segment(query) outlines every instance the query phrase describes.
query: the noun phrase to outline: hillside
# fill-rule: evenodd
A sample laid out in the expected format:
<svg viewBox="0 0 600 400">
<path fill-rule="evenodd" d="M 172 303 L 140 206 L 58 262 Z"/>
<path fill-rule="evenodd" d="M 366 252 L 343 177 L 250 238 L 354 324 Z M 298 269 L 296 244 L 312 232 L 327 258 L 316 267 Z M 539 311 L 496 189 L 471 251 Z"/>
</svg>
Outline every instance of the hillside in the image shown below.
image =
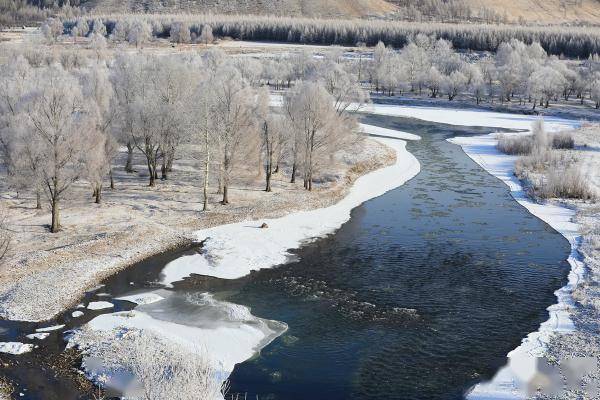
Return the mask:
<svg viewBox="0 0 600 400">
<path fill-rule="evenodd" d="M 475 20 L 492 22 L 500 20 L 494 19 L 489 20 L 482 15 L 494 15 L 502 18 L 506 17 L 508 22 L 518 23 L 523 20 L 530 23 L 550 23 L 555 24 L 581 22 L 600 24 L 600 0 L 509 0 L 500 2 L 496 0 L 313 0 L 86 0 L 82 0 L 81 5 L 90 10 L 102 13 L 132 12 L 171 13 L 183 12 L 188 13 L 228 13 L 251 14 L 269 14 L 289 16 L 361 18 L 369 17 L 408 18 L 414 17 L 415 10 L 420 17 L 426 20 L 459 21 L 469 19 L 468 14 Z"/>
<path fill-rule="evenodd" d="M 524 18 L 527 22 L 549 23 L 582 22 L 600 24 L 600 0 L 509 0 L 505 1 L 489 0 L 466 0 L 474 10 L 483 7 L 491 9 L 501 14 L 506 13 L 510 21 L 518 21 L 520 17 Z"/>
<path fill-rule="evenodd" d="M 394 10 L 394 6 L 383 0 L 91 0 L 80 3 L 84 7 L 100 12 L 112 13 L 129 11 L 138 12 L 183 12 L 202 13 L 209 12 L 214 13 L 269 14 L 292 16 L 321 17 L 357 17 L 382 16 Z"/>
</svg>

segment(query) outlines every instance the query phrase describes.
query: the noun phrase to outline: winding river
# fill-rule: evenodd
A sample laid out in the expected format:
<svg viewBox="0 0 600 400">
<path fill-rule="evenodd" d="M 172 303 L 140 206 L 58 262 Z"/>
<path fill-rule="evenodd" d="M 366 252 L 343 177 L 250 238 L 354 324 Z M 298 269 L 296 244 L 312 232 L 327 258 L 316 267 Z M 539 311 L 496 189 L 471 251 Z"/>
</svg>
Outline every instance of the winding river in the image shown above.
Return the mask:
<svg viewBox="0 0 600 400">
<path fill-rule="evenodd" d="M 363 123 L 419 134 L 423 140 L 408 143 L 407 149 L 421 162 L 421 172 L 408 183 L 354 209 L 350 220 L 334 234 L 318 240 L 294 252 L 296 256 L 290 263 L 232 280 L 195 276 L 164 290 L 170 293 L 168 304 L 140 306 L 158 318 L 167 313 L 169 320 L 192 325 L 206 324 L 211 314 L 204 311 L 211 306 L 204 293 L 210 292 L 216 300 L 248 306 L 255 316 L 287 324 L 287 330 L 278 337 L 269 337 L 269 344 L 257 356 L 236 366 L 230 377 L 230 394 L 242 394 L 239 398 L 288 400 L 313 399 L 461 399 L 472 385 L 490 379 L 506 361 L 506 355 L 549 316 L 545 308 L 555 302 L 554 291 L 566 283 L 569 266 L 566 261 L 571 246 L 565 239 L 514 201 L 505 185 L 480 168 L 447 138 L 488 133 L 490 128 L 457 127 L 397 117 L 364 115 Z M 71 318 L 72 309 L 54 322 L 67 325 L 38 344 L 40 348 L 25 356 L 6 356 L 18 364 L 4 371 L 20 385 L 18 389 L 25 399 L 80 399 L 73 384 L 36 363 L 36 353 L 56 353 L 63 349 L 62 330 L 74 328 L 111 309 L 88 312 L 81 318 Z M 130 293 L 157 288 L 160 273 L 166 263 L 195 249 L 187 249 L 145 261 L 107 280 L 102 288 L 86 297 L 85 301 L 110 300 L 118 311 L 132 309 L 134 304 L 113 299 Z M 20 340 L 39 325 L 1 321 L 0 328 L 1 341 Z"/>
</svg>

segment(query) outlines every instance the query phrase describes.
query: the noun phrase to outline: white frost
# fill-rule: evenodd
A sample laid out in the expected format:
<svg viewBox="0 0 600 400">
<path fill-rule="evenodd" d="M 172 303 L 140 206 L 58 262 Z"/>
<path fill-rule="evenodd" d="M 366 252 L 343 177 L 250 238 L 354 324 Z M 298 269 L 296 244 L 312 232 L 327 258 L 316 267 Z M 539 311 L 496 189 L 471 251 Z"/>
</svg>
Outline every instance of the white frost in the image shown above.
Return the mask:
<svg viewBox="0 0 600 400">
<path fill-rule="evenodd" d="M 0 342 L 0 353 L 5 353 L 9 354 L 18 355 L 29 352 L 34 348 L 34 344 L 26 344 L 19 342 Z"/>
<path fill-rule="evenodd" d="M 92 310 L 100 310 L 105 309 L 112 308 L 115 306 L 111 303 L 106 301 L 96 301 L 94 302 L 90 302 L 87 307 L 87 309 Z"/>
</svg>

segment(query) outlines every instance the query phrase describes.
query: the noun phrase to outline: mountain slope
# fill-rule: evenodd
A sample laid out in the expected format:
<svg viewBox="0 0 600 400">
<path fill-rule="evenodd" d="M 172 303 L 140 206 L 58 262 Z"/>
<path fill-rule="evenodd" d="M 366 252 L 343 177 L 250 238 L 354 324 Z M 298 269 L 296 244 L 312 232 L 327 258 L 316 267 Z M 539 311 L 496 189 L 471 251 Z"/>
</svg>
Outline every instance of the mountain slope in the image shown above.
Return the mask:
<svg viewBox="0 0 600 400">
<path fill-rule="evenodd" d="M 518 21 L 520 17 L 525 19 L 526 22 L 548 23 L 583 22 L 596 23 L 600 23 L 600 0 L 507 0 L 503 1 L 493 0 L 468 0 L 467 3 L 475 10 L 484 7 L 491 9 L 501 14 L 506 13 L 510 21 Z"/>
<path fill-rule="evenodd" d="M 483 8 L 495 11 L 499 15 L 506 15 L 509 22 L 520 22 L 520 18 L 531 23 L 563 23 L 584 22 L 600 24 L 600 0 L 430 0 L 426 1 L 420 0 L 83 0 L 81 5 L 88 9 L 103 13 L 138 12 L 173 13 L 228 13 L 251 14 L 268 14 L 289 16 L 357 18 L 391 16 L 400 7 L 416 7 L 421 10 L 425 8 L 435 10 L 452 3 L 460 7 L 464 4 L 472 10 L 476 16 Z"/>
<path fill-rule="evenodd" d="M 95 11 L 106 13 L 129 12 L 171 12 L 214 13 L 269 14 L 291 16 L 322 17 L 353 17 L 382 16 L 394 10 L 394 6 L 383 0 L 90 0 L 82 3 L 82 6 Z"/>
</svg>

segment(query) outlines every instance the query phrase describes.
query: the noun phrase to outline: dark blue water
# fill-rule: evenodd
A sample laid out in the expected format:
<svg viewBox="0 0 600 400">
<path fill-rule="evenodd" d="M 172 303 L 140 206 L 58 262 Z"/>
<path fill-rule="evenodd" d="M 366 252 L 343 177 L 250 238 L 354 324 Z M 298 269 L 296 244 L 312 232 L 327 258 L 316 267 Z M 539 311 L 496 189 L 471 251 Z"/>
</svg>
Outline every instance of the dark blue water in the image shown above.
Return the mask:
<svg viewBox="0 0 600 400">
<path fill-rule="evenodd" d="M 174 285 L 177 292 L 214 292 L 218 298 L 250 306 L 255 316 L 286 322 L 290 329 L 263 350 L 260 355 L 237 366 L 231 376 L 231 394 L 250 399 L 304 400 L 309 399 L 460 399 L 473 384 L 490 378 L 506 361 L 505 355 L 520 344 L 521 339 L 547 319 L 546 307 L 556 302 L 552 292 L 565 284 L 569 268 L 565 260 L 571 250 L 566 240 L 511 199 L 508 188 L 471 161 L 460 148 L 445 141 L 447 137 L 487 133 L 489 128 L 460 128 L 400 118 L 365 116 L 365 123 L 416 133 L 424 138 L 407 146 L 421 163 L 421 173 L 407 184 L 353 210 L 352 217 L 338 232 L 295 251 L 299 260 L 231 282 L 202 276 Z M 34 355 L 8 358 L 22 361 L 10 370 L 10 377 L 28 389 L 24 399 L 68 399 L 85 398 L 70 381 L 40 367 Z M 108 279 L 102 291 L 117 296 L 142 287 L 152 287 L 162 267 L 179 253 L 153 258 Z M 45 353 L 62 352 L 62 339 L 57 333 L 45 342 Z M 70 311 L 56 320 L 74 328 L 101 312 L 89 313 L 77 322 L 69 317 Z M 117 310 L 131 308 L 129 303 L 115 301 Z M 23 331 L 17 324 L 12 330 Z M 21 334 L 10 334 L 22 340 Z"/>
</svg>

